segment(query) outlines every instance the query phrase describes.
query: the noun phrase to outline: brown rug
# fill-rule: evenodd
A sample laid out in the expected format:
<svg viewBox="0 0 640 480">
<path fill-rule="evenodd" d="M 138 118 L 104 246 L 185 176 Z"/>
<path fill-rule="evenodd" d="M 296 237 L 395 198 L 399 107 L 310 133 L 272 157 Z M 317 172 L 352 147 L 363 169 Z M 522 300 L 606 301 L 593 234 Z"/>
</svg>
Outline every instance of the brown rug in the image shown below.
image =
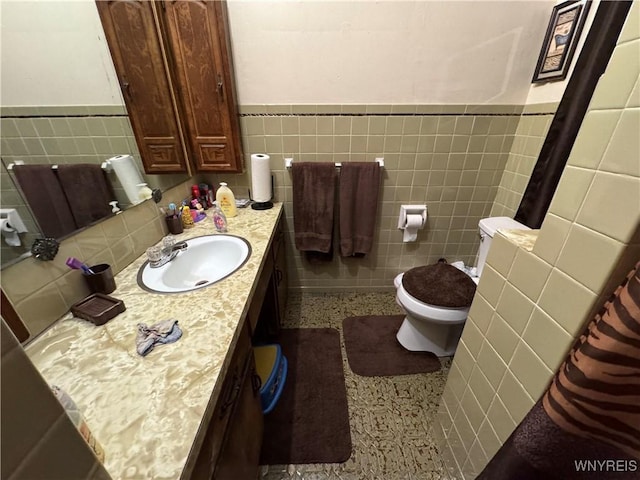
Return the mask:
<svg viewBox="0 0 640 480">
<path fill-rule="evenodd" d="M 362 376 L 390 376 L 432 372 L 437 371 L 442 367 L 437 356 L 430 352 L 412 352 L 403 348 L 396 339 L 396 334 L 404 318 L 403 314 L 392 316 L 367 316 L 349 317 L 343 320 L 343 332 L 348 362 L 353 372 Z"/>
<path fill-rule="evenodd" d="M 288 373 L 283 393 L 276 406 L 266 417 L 260 463 L 264 465 L 327 463 L 338 463 L 346 461 L 350 457 L 352 448 L 349 423 L 348 408 L 339 333 L 335 328 L 282 329 L 275 343 L 279 343 L 288 362 Z"/>
</svg>

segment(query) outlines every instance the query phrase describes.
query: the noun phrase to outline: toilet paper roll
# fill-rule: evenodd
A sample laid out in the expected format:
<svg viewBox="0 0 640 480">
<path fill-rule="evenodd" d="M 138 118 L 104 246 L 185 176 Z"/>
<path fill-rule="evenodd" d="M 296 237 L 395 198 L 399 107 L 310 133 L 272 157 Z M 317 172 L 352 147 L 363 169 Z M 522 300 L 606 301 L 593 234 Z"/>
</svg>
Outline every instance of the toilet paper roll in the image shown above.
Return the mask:
<svg viewBox="0 0 640 480">
<path fill-rule="evenodd" d="M 135 160 L 131 155 L 119 155 L 108 160 L 125 192 L 128 199 L 133 205 L 140 203 L 142 200 L 139 195 L 139 189 L 138 185 L 145 182 L 144 181 Z"/>
<path fill-rule="evenodd" d="M 10 246 L 20 246 L 21 242 L 17 230 L 12 227 L 9 223 L 8 219 L 2 219 L 0 225 L 0 231 L 4 239 L 6 244 Z"/>
<path fill-rule="evenodd" d="M 252 154 L 251 159 L 252 199 L 256 202 L 262 203 L 270 201 L 272 197 L 272 185 L 270 165 L 270 156 L 266 154 Z"/>
<path fill-rule="evenodd" d="M 406 225 L 404 229 L 403 240 L 404 243 L 410 242 L 414 242 L 417 238 L 417 233 L 418 229 L 422 228 L 422 215 L 418 214 L 407 214 L 407 221 Z"/>
</svg>

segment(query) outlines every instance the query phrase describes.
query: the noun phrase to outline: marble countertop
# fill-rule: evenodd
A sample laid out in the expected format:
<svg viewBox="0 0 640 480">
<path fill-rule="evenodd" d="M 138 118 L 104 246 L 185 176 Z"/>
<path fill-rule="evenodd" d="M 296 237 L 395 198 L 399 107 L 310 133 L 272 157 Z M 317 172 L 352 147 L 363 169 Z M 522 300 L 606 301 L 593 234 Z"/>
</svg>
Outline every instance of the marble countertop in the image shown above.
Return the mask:
<svg viewBox="0 0 640 480">
<path fill-rule="evenodd" d="M 534 230 L 514 229 L 503 229 L 499 230 L 500 235 L 501 234 L 513 243 L 527 251 L 531 252 L 536 241 L 539 233 L 538 229 Z"/>
<path fill-rule="evenodd" d="M 251 244 L 252 252 L 248 262 L 231 276 L 206 288 L 179 294 L 157 294 L 146 292 L 137 285 L 137 271 L 146 259 L 144 254 L 116 276 L 117 289 L 109 295 L 124 301 L 127 310 L 102 326 L 97 326 L 68 314 L 26 347 L 26 352 L 48 383 L 57 385 L 68 393 L 80 408 L 93 434 L 106 451 L 105 467 L 113 479 L 176 479 L 182 475 L 193 444 L 202 442 L 201 425 L 210 401 L 217 399 L 241 322 L 245 315 L 283 204 L 279 203 L 269 210 L 238 209 L 238 216 L 228 220 L 230 234 L 242 236 Z M 170 318 L 177 319 L 184 335 L 175 343 L 157 346 L 145 358 L 137 354 L 135 342 L 138 323 L 152 324 Z M 182 234 L 176 236 L 178 240 L 216 233 L 211 219 L 207 218 Z"/>
</svg>

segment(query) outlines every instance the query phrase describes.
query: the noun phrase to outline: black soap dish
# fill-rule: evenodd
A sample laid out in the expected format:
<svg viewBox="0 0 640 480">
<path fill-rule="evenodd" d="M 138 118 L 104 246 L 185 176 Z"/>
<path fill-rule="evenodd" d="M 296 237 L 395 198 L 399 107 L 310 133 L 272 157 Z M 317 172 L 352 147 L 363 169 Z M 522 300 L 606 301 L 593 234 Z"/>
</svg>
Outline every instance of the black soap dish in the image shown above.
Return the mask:
<svg viewBox="0 0 640 480">
<path fill-rule="evenodd" d="M 91 322 L 98 326 L 106 323 L 113 318 L 126 310 L 126 308 L 123 301 L 101 293 L 94 293 L 72 306 L 71 311 L 74 316 Z"/>
</svg>

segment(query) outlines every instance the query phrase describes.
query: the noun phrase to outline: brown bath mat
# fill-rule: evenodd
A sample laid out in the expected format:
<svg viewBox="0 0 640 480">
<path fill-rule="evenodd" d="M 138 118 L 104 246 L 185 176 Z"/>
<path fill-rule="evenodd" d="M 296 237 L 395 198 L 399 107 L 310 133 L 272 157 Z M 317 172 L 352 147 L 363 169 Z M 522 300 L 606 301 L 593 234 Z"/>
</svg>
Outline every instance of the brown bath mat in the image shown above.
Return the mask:
<svg viewBox="0 0 640 480">
<path fill-rule="evenodd" d="M 437 356 L 430 352 L 412 352 L 403 348 L 396 339 L 396 334 L 404 318 L 403 314 L 392 316 L 367 316 L 349 317 L 343 320 L 343 331 L 348 362 L 353 372 L 362 376 L 390 376 L 432 372 L 437 371 L 442 367 Z"/>
<path fill-rule="evenodd" d="M 338 330 L 328 328 L 282 329 L 274 343 L 279 343 L 288 362 L 288 372 L 284 390 L 274 410 L 265 416 L 265 425 L 260 463 L 265 465 L 328 463 L 338 463 L 346 461 L 350 457 L 352 448 L 350 433 L 348 409 L 339 334 Z"/>
</svg>

